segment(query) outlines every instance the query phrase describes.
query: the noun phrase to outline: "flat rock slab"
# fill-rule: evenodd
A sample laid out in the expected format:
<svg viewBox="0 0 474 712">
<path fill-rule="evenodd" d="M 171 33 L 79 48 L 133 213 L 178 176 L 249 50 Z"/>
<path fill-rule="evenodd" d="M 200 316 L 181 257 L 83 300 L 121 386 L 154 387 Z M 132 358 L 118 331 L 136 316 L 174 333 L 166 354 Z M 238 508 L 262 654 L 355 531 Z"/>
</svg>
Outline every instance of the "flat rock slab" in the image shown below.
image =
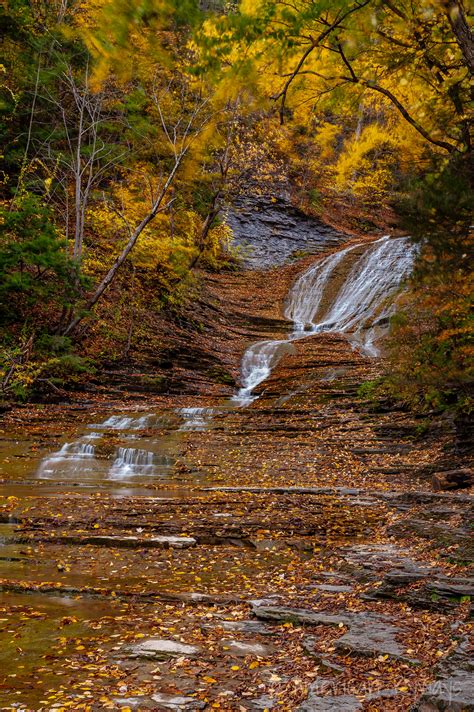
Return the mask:
<svg viewBox="0 0 474 712">
<path fill-rule="evenodd" d="M 342 573 L 338 571 L 321 571 L 314 575 L 313 577 L 315 580 L 324 579 L 328 580 L 349 581 L 351 580 L 351 577 L 346 574 Z"/>
<path fill-rule="evenodd" d="M 415 571 L 406 571 L 394 569 L 388 572 L 384 577 L 384 581 L 390 585 L 398 587 L 407 586 L 418 581 L 422 580 L 428 576 L 428 572 L 424 571 L 419 572 Z"/>
<path fill-rule="evenodd" d="M 406 602 L 412 607 L 430 610 L 452 610 L 464 597 L 469 598 L 474 597 L 474 580 L 463 578 L 439 578 L 428 580 L 426 574 L 420 575 L 415 573 L 390 571 L 384 576 L 381 585 L 377 585 L 374 589 L 365 592 L 361 597 L 366 600 L 392 599 Z M 423 581 L 423 586 L 416 589 L 405 588 L 412 583 L 420 580 Z"/>
<path fill-rule="evenodd" d="M 392 699 L 398 697 L 403 693 L 397 689 L 394 688 L 390 689 L 383 689 L 376 692 L 370 694 L 366 696 L 366 701 L 375 701 L 383 699 Z"/>
<path fill-rule="evenodd" d="M 233 621 L 223 620 L 218 622 L 218 625 L 222 627 L 225 630 L 232 631 L 236 631 L 244 633 L 262 635 L 273 635 L 273 631 L 269 630 L 267 626 L 259 621 L 249 620 Z"/>
<path fill-rule="evenodd" d="M 190 697 L 168 695 L 160 693 L 158 693 L 151 696 L 152 700 L 166 709 L 179 710 L 198 710 L 203 709 L 206 705 L 205 703 Z"/>
<path fill-rule="evenodd" d="M 397 659 L 406 659 L 403 650 L 396 640 L 397 628 L 389 623 L 387 619 L 370 613 L 362 613 L 350 615 L 349 631 L 336 641 L 336 649 L 357 655 L 368 656 L 379 654 L 388 655 Z"/>
<path fill-rule="evenodd" d="M 127 647 L 127 657 L 132 658 L 167 659 L 173 657 L 194 657 L 200 652 L 199 648 L 172 640 L 151 638 Z"/>
<path fill-rule="evenodd" d="M 253 602 L 252 609 L 254 614 L 257 618 L 265 620 L 272 620 L 278 622 L 292 622 L 297 624 L 318 625 L 331 625 L 348 624 L 348 615 L 343 613 L 341 614 L 328 614 L 321 612 L 316 612 L 305 609 L 285 607 L 281 606 L 267 605 L 263 602 Z"/>
<path fill-rule="evenodd" d="M 317 639 L 312 636 L 306 636 L 301 643 L 303 650 L 309 655 L 316 659 L 321 669 L 338 674 L 345 671 L 346 668 L 333 662 L 329 659 L 324 657 L 320 652 L 316 650 Z"/>
<path fill-rule="evenodd" d="M 346 695 L 327 697 L 320 696 L 310 693 L 306 701 L 301 704 L 297 709 L 297 712 L 357 712 L 358 710 L 362 710 L 362 706 L 356 697 L 350 695 Z"/>
<path fill-rule="evenodd" d="M 470 712 L 474 710 L 474 677 L 465 671 L 458 674 L 435 682 L 428 686 L 413 708 L 413 712 Z"/>
<path fill-rule="evenodd" d="M 342 550 L 344 558 L 348 564 L 364 569 L 375 572 L 381 571 L 390 566 L 391 574 L 396 571 L 415 575 L 421 577 L 439 573 L 440 569 L 428 568 L 426 564 L 415 561 L 408 556 L 405 550 L 392 545 L 374 545 L 360 544 L 346 547 Z"/>
<path fill-rule="evenodd" d="M 330 614 L 302 609 L 274 606 L 253 605 L 253 611 L 257 618 L 282 622 L 292 622 L 305 625 L 344 625 L 350 629 L 335 642 L 336 649 L 358 655 L 367 656 L 383 654 L 399 659 L 414 662 L 418 661 L 405 658 L 403 650 L 396 640 L 397 628 L 391 624 L 386 617 L 369 612 Z"/>
<path fill-rule="evenodd" d="M 353 590 L 352 586 L 346 585 L 324 584 L 314 584 L 311 588 L 325 592 L 332 593 L 341 593 L 350 592 Z"/>
<path fill-rule="evenodd" d="M 353 488 L 335 487 L 275 487 L 242 486 L 238 487 L 226 486 L 217 486 L 213 487 L 203 488 L 203 491 L 239 492 L 279 494 L 296 494 L 319 495 L 330 495 L 359 496 L 363 490 Z"/>
<path fill-rule="evenodd" d="M 222 645 L 226 652 L 235 655 L 244 657 L 247 656 L 268 657 L 270 651 L 268 647 L 258 643 L 245 643 L 233 640 L 223 641 Z"/>
<path fill-rule="evenodd" d="M 428 583 L 428 588 L 433 592 L 441 596 L 456 597 L 461 597 L 465 596 L 474 597 L 474 579 L 443 578 Z"/>
<path fill-rule="evenodd" d="M 250 709 L 255 712 L 273 709 L 276 705 L 276 700 L 266 695 L 249 701 L 251 706 Z"/>
<path fill-rule="evenodd" d="M 463 637 L 454 651 L 445 658 L 440 660 L 435 669 L 435 671 L 441 678 L 448 678 L 466 672 L 470 673 L 474 678 L 474 651 L 470 639 L 467 635 Z"/>
</svg>

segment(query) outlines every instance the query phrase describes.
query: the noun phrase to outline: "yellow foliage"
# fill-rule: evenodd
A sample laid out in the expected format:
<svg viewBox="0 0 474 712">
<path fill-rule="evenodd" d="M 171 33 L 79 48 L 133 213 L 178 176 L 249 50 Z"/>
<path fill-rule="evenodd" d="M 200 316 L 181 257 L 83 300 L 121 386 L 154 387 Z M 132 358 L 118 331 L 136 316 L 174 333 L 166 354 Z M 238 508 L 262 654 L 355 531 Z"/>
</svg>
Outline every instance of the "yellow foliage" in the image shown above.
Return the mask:
<svg viewBox="0 0 474 712">
<path fill-rule="evenodd" d="M 319 151 L 319 157 L 321 161 L 329 161 L 335 157 L 336 145 L 337 140 L 341 132 L 342 128 L 338 123 L 323 122 L 318 128 L 317 132 L 316 141 Z"/>
<path fill-rule="evenodd" d="M 394 163 L 397 149 L 385 128 L 377 124 L 371 124 L 364 129 L 359 136 L 355 136 L 346 141 L 342 152 L 334 168 L 335 187 L 340 190 L 349 187 L 356 194 L 372 194 L 376 192 L 383 194 L 390 185 L 392 178 L 390 169 Z"/>
</svg>

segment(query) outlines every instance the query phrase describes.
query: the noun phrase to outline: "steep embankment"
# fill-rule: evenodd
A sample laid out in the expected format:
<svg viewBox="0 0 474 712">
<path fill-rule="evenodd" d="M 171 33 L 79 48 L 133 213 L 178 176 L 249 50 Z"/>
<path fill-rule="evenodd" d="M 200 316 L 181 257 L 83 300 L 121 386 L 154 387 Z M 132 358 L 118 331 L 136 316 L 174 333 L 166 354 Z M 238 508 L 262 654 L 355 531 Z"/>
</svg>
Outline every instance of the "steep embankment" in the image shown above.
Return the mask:
<svg viewBox="0 0 474 712">
<path fill-rule="evenodd" d="M 150 395 L 168 393 L 176 394 L 225 396 L 233 393 L 239 380 L 241 355 L 249 342 L 285 331 L 286 325 L 282 320 L 282 304 L 295 275 L 314 259 L 314 255 L 338 247 L 352 237 L 303 214 L 283 199 L 273 201 L 261 198 L 249 201 L 233 210 L 227 218 L 234 232 L 236 249 L 244 268 L 216 273 L 198 269 L 182 296 L 182 303 L 175 307 L 169 304 L 162 305 L 158 298 L 159 283 L 141 283 L 139 274 L 123 276 L 110 292 L 94 318 L 84 323 L 84 331 L 81 335 L 84 351 L 98 363 L 97 376 L 86 378 L 89 397 L 93 395 L 115 397 L 129 393 Z M 128 283 L 131 279 L 136 293 L 127 298 Z"/>
</svg>

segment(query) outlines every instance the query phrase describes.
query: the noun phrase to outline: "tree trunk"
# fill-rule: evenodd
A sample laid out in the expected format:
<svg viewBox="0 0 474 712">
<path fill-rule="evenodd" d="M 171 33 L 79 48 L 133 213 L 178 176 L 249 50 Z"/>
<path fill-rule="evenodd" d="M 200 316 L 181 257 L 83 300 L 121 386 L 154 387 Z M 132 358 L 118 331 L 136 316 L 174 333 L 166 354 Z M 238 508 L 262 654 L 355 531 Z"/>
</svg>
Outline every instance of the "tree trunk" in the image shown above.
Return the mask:
<svg viewBox="0 0 474 712">
<path fill-rule="evenodd" d="M 84 109 L 82 105 L 79 114 L 79 122 L 75 161 L 75 239 L 74 244 L 73 257 L 76 262 L 80 261 L 82 254 L 83 233 L 82 216 L 81 204 L 82 198 L 82 181 L 81 158 L 82 139 L 83 129 Z"/>
<path fill-rule="evenodd" d="M 68 325 L 63 332 L 64 335 L 69 335 L 73 332 L 84 317 L 86 313 L 92 309 L 102 296 L 106 290 L 114 280 L 118 271 L 135 245 L 139 237 L 143 231 L 154 219 L 160 210 L 162 204 L 167 192 L 188 149 L 184 149 L 181 153 L 176 156 L 175 163 L 160 193 L 156 199 L 150 211 L 132 233 L 126 245 L 113 264 L 96 289 L 94 293 L 86 303 L 83 313 L 76 316 Z"/>
<path fill-rule="evenodd" d="M 457 42 L 471 75 L 474 75 L 474 36 L 469 26 L 463 7 L 463 3 L 456 0 L 443 0 L 443 5 L 446 11 L 449 21 Z"/>
</svg>

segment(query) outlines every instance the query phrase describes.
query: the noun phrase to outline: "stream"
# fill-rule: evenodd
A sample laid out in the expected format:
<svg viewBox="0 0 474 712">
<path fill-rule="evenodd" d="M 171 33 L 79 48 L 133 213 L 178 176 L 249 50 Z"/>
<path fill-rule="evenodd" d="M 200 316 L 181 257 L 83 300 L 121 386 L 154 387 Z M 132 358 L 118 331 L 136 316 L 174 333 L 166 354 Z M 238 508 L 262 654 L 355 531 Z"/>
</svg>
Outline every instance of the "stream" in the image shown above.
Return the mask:
<svg viewBox="0 0 474 712">
<path fill-rule="evenodd" d="M 363 579 L 383 577 L 383 566 L 410 567 L 431 578 L 432 570 L 390 540 L 371 537 L 387 516 L 387 487 L 413 489 L 420 484 L 405 475 L 427 454 L 394 430 L 394 416 L 372 418 L 360 412 L 353 396 L 361 380 L 373 372 L 400 288 L 411 272 L 415 252 L 408 238 L 387 237 L 348 246 L 319 257 L 295 278 L 282 309 L 289 328 L 286 337 L 253 342 L 242 355 L 240 388 L 231 399 L 166 397 L 158 404 L 82 404 L 73 409 L 51 408 L 49 426 L 2 430 L 0 492 L 3 501 L 14 503 L 0 525 L 0 708 L 25 710 L 188 709 L 264 710 L 278 703 L 283 710 L 296 710 L 307 691 L 292 668 L 296 654 L 304 677 L 313 682 L 314 657 L 300 655 L 294 644 L 314 646 L 303 630 L 270 609 L 285 600 L 299 606 L 316 601 L 318 610 L 341 606 L 341 597 L 358 590 L 357 562 L 375 556 Z M 430 661 L 418 647 L 419 628 L 400 645 L 390 627 L 370 606 L 359 620 L 351 607 L 345 618 L 325 617 L 339 630 L 359 626 L 359 645 L 374 625 L 373 653 L 393 657 L 395 668 L 417 653 L 429 670 Z M 265 393 L 264 382 L 305 339 L 300 371 L 287 373 L 277 396 Z M 319 657 L 337 656 L 337 644 L 326 645 L 323 635 Z M 432 619 L 439 645 L 444 644 L 442 622 Z M 294 247 L 291 240 L 278 255 L 278 265 Z M 417 674 L 415 667 L 400 672 L 400 680 Z M 328 247 L 334 251 L 335 237 L 328 232 Z M 342 668 L 340 659 L 327 664 Z M 257 619 L 248 620 L 250 606 Z M 389 483 L 380 477 L 385 468 Z"/>
</svg>

